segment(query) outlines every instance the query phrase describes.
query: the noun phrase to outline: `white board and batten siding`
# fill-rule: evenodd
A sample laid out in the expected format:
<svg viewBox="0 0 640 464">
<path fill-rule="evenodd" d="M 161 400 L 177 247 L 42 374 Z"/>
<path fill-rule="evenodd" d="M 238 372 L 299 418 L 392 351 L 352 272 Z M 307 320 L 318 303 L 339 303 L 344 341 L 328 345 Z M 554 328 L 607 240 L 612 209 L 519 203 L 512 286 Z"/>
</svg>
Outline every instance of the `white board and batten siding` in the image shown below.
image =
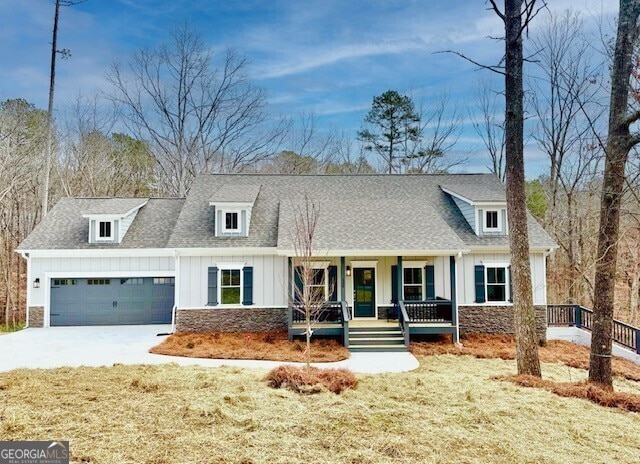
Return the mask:
<svg viewBox="0 0 640 464">
<path fill-rule="evenodd" d="M 475 304 L 475 265 L 489 265 L 492 263 L 510 263 L 510 256 L 508 253 L 474 253 L 463 255 L 459 262 L 458 277 L 458 305 L 470 305 Z M 546 279 L 545 275 L 546 271 L 545 258 L 543 253 L 531 254 L 531 266 L 533 297 L 533 301 L 534 305 L 546 305 Z"/>
<path fill-rule="evenodd" d="M 116 277 L 132 276 L 133 273 L 140 272 L 148 275 L 157 272 L 164 276 L 172 274 L 175 268 L 175 259 L 171 256 L 134 256 L 130 257 L 56 257 L 47 258 L 32 257 L 30 261 L 31 267 L 30 280 L 40 279 L 40 288 L 34 288 L 29 284 L 30 300 L 30 306 L 45 306 L 47 286 L 45 284 L 45 277 L 49 274 L 68 277 L 81 277 L 86 278 L 91 277 L 90 273 L 95 273 L 95 277 L 102 277 L 108 275 Z"/>
<path fill-rule="evenodd" d="M 198 309 L 207 307 L 208 275 L 208 268 L 213 266 L 224 267 L 225 263 L 253 267 L 253 306 L 278 308 L 287 306 L 288 302 L 287 284 L 288 280 L 288 261 L 286 257 L 271 255 L 239 255 L 235 256 L 179 256 L 179 273 L 177 281 L 179 282 L 179 309 Z"/>
</svg>

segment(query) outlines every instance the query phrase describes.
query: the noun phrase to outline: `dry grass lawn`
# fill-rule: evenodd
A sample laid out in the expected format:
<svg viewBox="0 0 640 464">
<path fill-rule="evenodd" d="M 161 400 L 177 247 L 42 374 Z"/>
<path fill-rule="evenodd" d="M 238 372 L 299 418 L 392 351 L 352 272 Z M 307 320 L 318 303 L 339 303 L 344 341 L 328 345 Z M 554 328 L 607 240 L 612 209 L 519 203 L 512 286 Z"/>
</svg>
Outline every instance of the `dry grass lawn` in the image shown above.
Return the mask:
<svg viewBox="0 0 640 464">
<path fill-rule="evenodd" d="M 172 335 L 158 345 L 152 348 L 149 352 L 157 354 L 198 358 L 267 360 L 295 362 L 305 362 L 306 343 L 299 339 L 289 342 L 285 331 L 274 331 L 272 332 L 247 334 L 229 333 L 180 333 Z M 339 361 L 349 358 L 349 350 L 334 340 L 314 338 L 312 342 L 312 362 L 328 362 Z"/>
<path fill-rule="evenodd" d="M 268 388 L 265 371 L 233 368 L 210 369 L 172 365 L 44 370 L 21 370 L 0 374 L 0 440 L 45 439 L 69 439 L 75 462 L 114 463 L 372 463 L 637 463 L 640 455 L 640 414 L 605 408 L 585 400 L 559 397 L 548 391 L 491 380 L 492 376 L 513 374 L 515 361 L 496 359 L 479 359 L 469 356 L 438 355 L 420 358 L 421 368 L 409 373 L 358 377 L 359 388 L 336 394 L 300 395 L 287 390 Z M 584 380 L 585 371 L 547 362 L 543 366 L 545 378 L 559 382 Z M 639 383 L 625 379 L 617 379 L 616 390 L 640 393 Z"/>
</svg>

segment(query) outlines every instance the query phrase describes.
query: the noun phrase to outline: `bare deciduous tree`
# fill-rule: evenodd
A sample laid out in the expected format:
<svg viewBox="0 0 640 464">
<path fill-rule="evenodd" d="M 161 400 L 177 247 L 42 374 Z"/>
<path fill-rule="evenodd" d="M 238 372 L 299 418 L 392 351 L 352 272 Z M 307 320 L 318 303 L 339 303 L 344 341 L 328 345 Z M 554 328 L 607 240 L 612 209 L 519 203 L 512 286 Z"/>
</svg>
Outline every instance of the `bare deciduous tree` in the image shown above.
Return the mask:
<svg viewBox="0 0 640 464">
<path fill-rule="evenodd" d="M 505 179 L 505 146 L 504 123 L 503 117 L 504 113 L 503 105 L 500 104 L 500 100 L 504 97 L 499 93 L 492 90 L 488 81 L 484 80 L 479 82 L 476 92 L 476 114 L 470 114 L 470 119 L 475 131 L 481 139 L 483 144 L 487 151 L 491 162 L 489 167 L 490 172 L 494 173 L 503 183 Z"/>
<path fill-rule="evenodd" d="M 245 58 L 230 50 L 226 52 L 219 67 L 215 65 L 213 52 L 205 45 L 199 33 L 185 25 L 171 30 L 169 43 L 153 48 L 144 48 L 134 54 L 126 66 L 114 63 L 107 77 L 115 90 L 111 97 L 121 108 L 127 126 L 135 137 L 148 143 L 160 169 L 161 178 L 170 194 L 185 195 L 195 175 L 204 172 L 238 172 L 274 154 L 285 132 L 286 126 L 267 127 L 266 103 L 264 91 L 253 84 L 246 74 L 247 63 Z"/>
</svg>

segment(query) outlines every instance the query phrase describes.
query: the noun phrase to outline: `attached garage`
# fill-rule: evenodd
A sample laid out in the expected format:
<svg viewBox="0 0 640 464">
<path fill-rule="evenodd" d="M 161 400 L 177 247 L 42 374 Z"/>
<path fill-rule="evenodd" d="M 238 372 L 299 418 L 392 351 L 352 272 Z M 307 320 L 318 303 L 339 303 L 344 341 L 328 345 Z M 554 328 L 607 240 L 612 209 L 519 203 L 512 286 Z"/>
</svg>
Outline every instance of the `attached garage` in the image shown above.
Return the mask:
<svg viewBox="0 0 640 464">
<path fill-rule="evenodd" d="M 173 277 L 145 277 L 101 278 L 51 278 L 50 312 L 50 326 L 57 326 L 160 324 L 170 324 L 172 319 L 172 309 L 174 305 L 175 282 Z"/>
</svg>

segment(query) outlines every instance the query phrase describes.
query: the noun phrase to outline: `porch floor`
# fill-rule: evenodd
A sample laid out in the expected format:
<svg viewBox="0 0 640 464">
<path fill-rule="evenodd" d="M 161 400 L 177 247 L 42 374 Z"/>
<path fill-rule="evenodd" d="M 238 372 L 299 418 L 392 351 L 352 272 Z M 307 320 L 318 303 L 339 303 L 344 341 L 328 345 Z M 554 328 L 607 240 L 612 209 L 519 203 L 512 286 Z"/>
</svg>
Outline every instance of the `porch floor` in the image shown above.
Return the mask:
<svg viewBox="0 0 640 464">
<path fill-rule="evenodd" d="M 397 321 L 375 320 L 361 320 L 353 319 L 349 321 L 349 328 L 362 328 L 385 327 L 383 328 L 390 327 L 399 327 L 399 323 Z"/>
</svg>

